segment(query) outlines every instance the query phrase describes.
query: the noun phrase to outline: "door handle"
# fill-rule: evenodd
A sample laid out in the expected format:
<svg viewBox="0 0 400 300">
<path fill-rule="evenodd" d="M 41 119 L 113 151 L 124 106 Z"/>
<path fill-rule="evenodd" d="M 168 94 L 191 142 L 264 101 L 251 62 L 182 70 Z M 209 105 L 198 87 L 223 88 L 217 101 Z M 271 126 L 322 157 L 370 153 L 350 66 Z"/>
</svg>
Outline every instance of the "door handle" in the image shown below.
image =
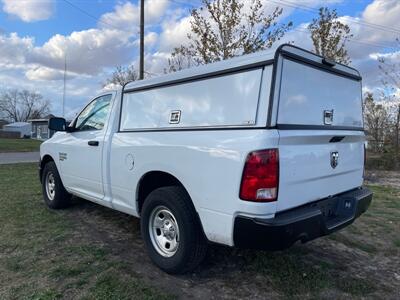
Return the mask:
<svg viewBox="0 0 400 300">
<path fill-rule="evenodd" d="M 99 146 L 99 142 L 97 141 L 88 141 L 88 145 L 91 146 Z"/>
</svg>

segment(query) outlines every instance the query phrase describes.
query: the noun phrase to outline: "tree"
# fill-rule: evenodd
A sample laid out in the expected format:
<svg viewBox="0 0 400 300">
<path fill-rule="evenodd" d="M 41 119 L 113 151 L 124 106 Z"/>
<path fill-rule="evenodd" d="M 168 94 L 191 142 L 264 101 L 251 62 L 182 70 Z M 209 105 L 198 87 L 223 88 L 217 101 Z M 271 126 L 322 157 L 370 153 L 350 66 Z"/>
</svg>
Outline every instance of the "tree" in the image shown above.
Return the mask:
<svg viewBox="0 0 400 300">
<path fill-rule="evenodd" d="M 350 27 L 338 20 L 337 12 L 335 9 L 331 10 L 326 7 L 321 7 L 319 10 L 319 14 L 318 18 L 314 18 L 308 27 L 311 34 L 311 38 L 314 46 L 314 50 L 316 54 L 332 59 L 340 63 L 348 65 L 351 61 L 345 46 L 349 38 L 353 36 L 350 32 Z"/>
<path fill-rule="evenodd" d="M 110 85 L 118 85 L 122 86 L 126 83 L 131 81 L 135 81 L 139 79 L 139 77 L 138 73 L 134 67 L 135 66 L 131 65 L 127 67 L 119 66 L 117 66 L 110 78 L 109 77 L 103 85 L 103 87 Z"/>
<path fill-rule="evenodd" d="M 190 52 L 188 52 L 186 47 L 182 46 L 178 47 L 180 48 L 175 48 L 171 55 L 172 56 L 168 59 L 168 63 L 169 69 L 164 69 L 165 74 L 166 73 L 171 72 L 175 72 L 186 68 L 190 68 L 193 66 L 199 65 L 199 62 L 197 62 Z"/>
<path fill-rule="evenodd" d="M 169 71 L 176 71 L 194 65 L 200 65 L 222 60 L 270 48 L 275 41 L 279 40 L 292 25 L 292 23 L 277 25 L 277 19 L 282 13 L 282 9 L 277 7 L 271 14 L 266 15 L 264 11 L 265 9 L 260 0 L 250 0 L 247 2 L 249 6 L 245 6 L 244 2 L 239 0 L 202 0 L 202 7 L 191 10 L 191 33 L 187 34 L 188 40 L 188 44 L 175 48 L 169 60 Z"/>
<path fill-rule="evenodd" d="M 0 111 L 5 117 L 7 119 L 14 122 L 25 122 L 30 119 L 41 118 L 49 114 L 51 106 L 49 101 L 44 99 L 42 95 L 38 93 L 26 90 L 11 89 L 13 90 L 4 91 L 0 97 Z"/>
<path fill-rule="evenodd" d="M 382 93 L 385 100 L 387 104 L 389 111 L 392 127 L 393 144 L 395 153 L 397 157 L 399 156 L 400 144 L 400 98 L 398 92 L 400 89 L 400 63 L 392 62 L 383 56 L 378 58 L 379 64 L 379 68 L 383 74 L 383 78 L 382 82 L 384 86 Z M 398 159 L 394 159 L 397 167 L 399 164 Z M 395 39 L 399 46 L 400 48 L 400 39 Z"/>
<path fill-rule="evenodd" d="M 384 143 L 388 133 L 389 125 L 389 116 L 388 112 L 386 108 L 382 103 L 378 104 L 374 101 L 373 93 L 367 92 L 364 99 L 364 120 L 368 135 L 372 137 L 372 147 L 371 147 L 374 152 L 379 152 L 383 149 Z"/>
</svg>

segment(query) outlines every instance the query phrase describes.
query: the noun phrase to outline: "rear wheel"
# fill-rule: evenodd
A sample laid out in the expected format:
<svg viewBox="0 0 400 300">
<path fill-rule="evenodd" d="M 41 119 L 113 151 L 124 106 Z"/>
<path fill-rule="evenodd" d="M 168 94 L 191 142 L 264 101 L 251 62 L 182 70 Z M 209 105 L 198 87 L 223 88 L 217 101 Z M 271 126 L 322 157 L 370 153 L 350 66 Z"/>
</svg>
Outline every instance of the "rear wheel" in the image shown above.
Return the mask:
<svg viewBox="0 0 400 300">
<path fill-rule="evenodd" d="M 180 187 L 164 187 L 155 190 L 147 197 L 143 206 L 141 220 L 141 230 L 144 241 L 150 257 L 155 264 L 167 273 L 176 274 L 187 272 L 192 270 L 198 266 L 205 257 L 207 246 L 207 242 L 204 236 L 199 219 L 193 206 L 190 197 L 184 189 Z"/>
<path fill-rule="evenodd" d="M 70 205 L 71 200 L 71 196 L 65 189 L 63 185 L 56 166 L 54 162 L 50 160 L 44 167 L 42 177 L 42 191 L 44 200 L 46 204 L 49 208 L 56 209 L 64 208 Z"/>
</svg>

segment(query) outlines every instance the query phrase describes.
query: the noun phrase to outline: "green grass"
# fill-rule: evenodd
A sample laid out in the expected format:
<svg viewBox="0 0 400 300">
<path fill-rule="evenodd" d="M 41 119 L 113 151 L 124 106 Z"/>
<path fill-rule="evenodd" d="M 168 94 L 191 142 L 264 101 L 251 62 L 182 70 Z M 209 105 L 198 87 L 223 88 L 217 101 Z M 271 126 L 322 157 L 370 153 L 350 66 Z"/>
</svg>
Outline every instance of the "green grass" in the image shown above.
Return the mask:
<svg viewBox="0 0 400 300">
<path fill-rule="evenodd" d="M 143 273 L 147 262 L 143 262 L 140 274 L 135 272 L 135 263 L 128 258 L 119 256 L 139 234 L 131 222 L 107 209 L 94 205 L 84 211 L 79 208 L 55 211 L 47 209 L 43 202 L 35 164 L 0 165 L 0 299 L 169 299 L 175 296 L 162 294 L 153 284 L 153 280 L 162 282 L 165 278 L 149 273 L 147 280 Z M 218 257 L 204 264 L 206 269 L 195 275 L 191 274 L 169 279 L 168 285 L 184 280 L 184 286 L 195 291 L 197 287 L 215 289 L 216 299 L 234 295 L 246 295 L 247 290 L 254 292 L 261 298 L 342 299 L 375 298 L 394 298 L 394 291 L 399 289 L 400 284 L 393 274 L 400 268 L 397 264 L 400 256 L 400 190 L 388 187 L 375 185 L 370 187 L 375 194 L 370 209 L 350 226 L 334 234 L 303 245 L 297 245 L 285 251 L 269 252 L 246 250 L 229 250 L 231 254 Z M 112 240 L 101 235 L 91 238 L 80 236 L 91 226 L 102 227 L 104 233 L 109 228 L 114 228 Z M 127 243 L 117 246 L 119 251 L 113 252 L 114 242 L 123 239 L 123 234 L 132 234 Z M 181 286 L 171 290 L 179 296 Z"/>
<path fill-rule="evenodd" d="M 344 235 L 339 232 L 340 233 L 335 233 L 329 236 L 329 238 L 337 242 L 339 242 L 351 248 L 355 248 L 365 252 L 368 253 L 372 254 L 377 253 L 378 249 L 373 245 L 364 241 L 360 241 L 356 239 L 352 238 L 350 238 L 346 235 Z"/>
<path fill-rule="evenodd" d="M 151 288 L 141 285 L 136 281 L 129 278 L 125 280 L 120 280 L 116 279 L 121 275 L 115 271 L 110 271 L 109 273 L 101 275 L 97 280 L 94 285 L 91 289 L 91 295 L 87 299 L 105 300 L 112 299 L 127 299 L 165 299 L 166 297 L 161 296 L 154 293 Z"/>
<path fill-rule="evenodd" d="M 288 250 L 274 253 L 255 251 L 250 251 L 245 254 L 249 268 L 249 273 L 263 274 L 267 280 L 266 284 L 272 287 L 287 298 L 325 298 L 324 293 L 331 293 L 329 298 L 354 298 L 370 296 L 375 297 L 381 293 L 387 293 L 391 296 L 391 288 L 386 286 L 386 275 L 381 274 L 383 282 L 378 281 L 378 274 L 374 272 L 367 276 L 361 269 L 379 266 L 380 259 L 383 263 L 392 256 L 395 262 L 400 254 L 400 241 L 399 237 L 400 227 L 400 191 L 393 188 L 382 186 L 369 186 L 375 194 L 370 209 L 351 225 L 343 230 L 303 246 L 296 246 Z M 317 250 L 322 245 L 326 247 L 322 253 Z M 374 261 L 373 266 L 370 261 Z"/>
<path fill-rule="evenodd" d="M 40 143 L 41 145 L 42 141 L 40 141 L 32 139 L 12 139 L 0 138 L 0 153 L 13 152 L 30 152 L 39 151 Z"/>
<path fill-rule="evenodd" d="M 355 278 L 345 273 L 340 275 L 334 264 L 328 261 L 321 260 L 314 258 L 304 259 L 310 255 L 304 253 L 298 248 L 294 248 L 286 251 L 274 253 L 262 252 L 258 252 L 254 256 L 250 255 L 251 259 L 249 263 L 251 271 L 265 275 L 269 278 L 268 284 L 281 293 L 290 298 L 299 297 L 306 295 L 318 298 L 323 291 L 328 290 L 336 290 L 336 293 L 342 294 L 359 295 L 371 293 L 378 289 L 375 282 L 361 278 Z"/>
<path fill-rule="evenodd" d="M 123 267 L 103 244 L 94 245 L 76 235 L 78 225 L 69 218 L 66 211 L 52 211 L 46 208 L 43 202 L 35 164 L 0 165 L 0 299 L 48 299 L 71 298 L 100 299 L 163 299 L 172 297 L 160 293 L 157 289 L 147 286 L 134 272 Z"/>
<path fill-rule="evenodd" d="M 329 279 L 325 270 L 330 267 L 328 264 L 308 264 L 303 261 L 299 252 L 295 251 L 286 251 L 283 253 L 258 252 L 248 264 L 256 271 L 270 277 L 270 283 L 276 290 L 283 291 L 285 295 L 292 296 L 298 294 L 302 294 L 319 291 L 329 286 Z"/>
</svg>

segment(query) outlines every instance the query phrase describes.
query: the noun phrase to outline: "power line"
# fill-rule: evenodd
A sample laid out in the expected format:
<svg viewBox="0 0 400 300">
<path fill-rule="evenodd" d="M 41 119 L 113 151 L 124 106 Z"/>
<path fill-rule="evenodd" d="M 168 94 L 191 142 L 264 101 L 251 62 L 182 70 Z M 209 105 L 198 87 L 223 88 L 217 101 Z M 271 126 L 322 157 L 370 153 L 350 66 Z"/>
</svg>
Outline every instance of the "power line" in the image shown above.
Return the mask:
<svg viewBox="0 0 400 300">
<path fill-rule="evenodd" d="M 289 7 L 301 9 L 310 12 L 319 12 L 319 9 L 311 7 L 304 5 L 296 4 L 290 1 L 282 0 L 277 1 L 273 0 L 268 0 L 266 1 L 274 3 L 278 5 L 283 5 Z M 360 25 L 365 25 L 370 27 L 374 27 L 376 29 L 382 30 L 387 32 L 389 30 L 400 34 L 400 30 L 382 25 L 375 24 L 367 22 L 361 21 L 357 21 L 349 19 L 350 22 L 357 23 Z M 355 38 L 347 38 L 347 41 L 360 44 L 367 45 L 375 47 L 384 48 L 390 48 L 397 49 L 390 45 L 369 42 L 365 41 Z M 179 0 L 169 0 L 172 2 L 179 4 L 188 4 L 183 1 Z M 304 30 L 293 28 L 292 31 L 306 32 L 308 31 Z M 382 28 L 377 28 L 381 26 Z M 388 28 L 387 30 L 383 28 Z M 194 7 L 193 5 L 190 6 Z"/>
<path fill-rule="evenodd" d="M 370 46 L 381 48 L 389 48 L 396 49 L 396 48 L 390 45 L 375 43 L 364 41 L 359 39 L 351 38 L 347 38 L 346 41 L 353 42 L 353 43 L 357 43 Z M 304 29 L 296 28 L 291 29 L 294 31 L 305 33 L 309 33 L 309 31 Z"/>
<path fill-rule="evenodd" d="M 374 23 L 361 20 L 356 20 L 352 19 L 351 20 L 349 16 L 345 16 L 343 17 L 349 19 L 350 22 L 355 23 L 362 25 L 364 25 L 375 28 L 376 29 L 380 29 L 386 31 L 390 31 L 398 33 L 400 33 L 400 29 L 384 25 Z M 303 7 L 306 8 L 319 12 L 319 9 L 314 8 L 304 5 L 302 5 L 298 4 L 299 7 Z M 293 2 L 285 0 L 281 0 L 282 2 L 289 3 L 293 5 L 295 5 Z"/>
<path fill-rule="evenodd" d="M 386 45 L 375 43 L 366 42 L 358 39 L 348 39 L 349 42 L 351 42 L 366 45 L 375 47 L 380 48 L 390 48 L 396 50 L 397 48 L 390 45 Z"/>
<path fill-rule="evenodd" d="M 114 28 L 119 30 L 121 29 L 117 27 L 106 22 L 105 22 L 99 18 L 91 14 L 78 6 L 74 4 L 68 0 L 62 0 L 66 3 L 77 10 L 89 17 L 103 24 Z"/>
<path fill-rule="evenodd" d="M 354 23 L 365 26 L 384 31 L 389 32 L 400 34 L 400 29 L 395 28 L 383 25 L 365 21 L 350 19 L 348 16 L 344 16 L 349 22 Z M 294 3 L 290 1 L 283 0 L 277 1 L 271 0 L 267 0 L 268 2 L 272 2 L 279 5 L 283 5 L 288 7 L 297 8 L 305 11 L 312 12 L 319 12 L 319 9 L 304 5 Z"/>
<path fill-rule="evenodd" d="M 152 76 L 158 76 L 161 74 L 152 73 L 154 72 L 144 71 L 145 74 Z"/>
<path fill-rule="evenodd" d="M 303 5 L 295 4 L 292 2 L 284 0 L 277 1 L 273 0 L 266 0 L 272 2 L 279 5 L 283 5 L 289 7 L 296 8 L 311 12 L 318 12 L 319 10 L 315 8 Z M 66 3 L 78 10 L 82 13 L 91 18 L 99 22 L 117 29 L 120 30 L 120 29 L 100 19 L 89 13 L 83 9 L 67 0 L 62 0 Z M 348 38 L 347 41 L 375 47 L 384 48 L 388 48 L 397 49 L 390 45 L 369 42 L 354 38 Z M 392 32 L 397 31 L 400 33 L 400 30 L 399 30 L 382 25 L 375 24 L 367 22 L 355 21 L 350 19 L 349 21 L 363 25 L 363 23 L 367 24 L 371 27 L 373 26 L 389 28 Z M 169 0 L 172 2 L 177 4 L 181 4 L 188 5 L 188 3 L 184 1 L 176 0 Z M 306 30 L 302 30 L 294 27 L 293 31 L 303 32 L 307 32 Z M 382 28 L 378 28 L 374 27 L 381 30 L 388 31 Z M 196 5 L 191 5 L 189 6 L 193 7 Z"/>
</svg>

